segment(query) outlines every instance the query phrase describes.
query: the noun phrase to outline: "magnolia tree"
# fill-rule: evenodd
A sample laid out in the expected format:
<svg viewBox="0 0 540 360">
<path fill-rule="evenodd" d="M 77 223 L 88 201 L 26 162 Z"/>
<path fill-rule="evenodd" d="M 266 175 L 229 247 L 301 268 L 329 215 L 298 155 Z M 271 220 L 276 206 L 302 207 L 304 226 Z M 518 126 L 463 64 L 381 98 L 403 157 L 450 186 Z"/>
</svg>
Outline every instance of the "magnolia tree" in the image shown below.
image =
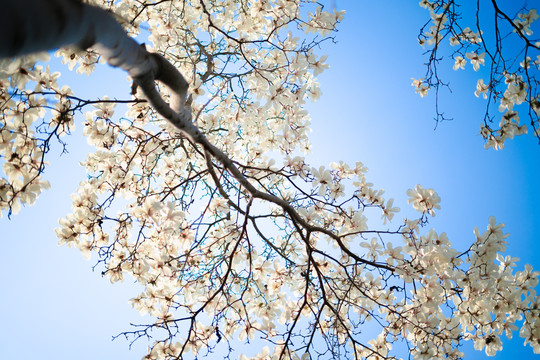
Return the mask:
<svg viewBox="0 0 540 360">
<path fill-rule="evenodd" d="M 321 43 L 331 38 L 344 13 L 310 0 L 95 1 L 104 10 L 73 0 L 14 0 L 8 5 L 16 31 L 3 30 L 2 57 L 61 47 L 55 54 L 71 69 L 90 74 L 102 59 L 129 72 L 134 81 L 132 100 L 83 99 L 57 84 L 58 73 L 51 73 L 42 56 L 33 54 L 3 61 L 0 70 L 1 101 L 0 134 L 0 210 L 10 217 L 25 204 L 31 205 L 48 183 L 42 178 L 51 142 L 63 143 L 74 126 L 74 114 L 84 109 L 83 133 L 95 149 L 83 163 L 88 173 L 73 196 L 73 212 L 62 218 L 56 231 L 60 243 L 79 248 L 85 255 L 96 254 L 104 275 L 114 283 L 130 277 L 144 288 L 130 303 L 150 320 L 121 334 L 132 341 L 150 341 L 147 359 L 233 356 L 236 347 L 258 359 L 370 358 L 391 359 L 404 354 L 391 345 L 402 341 L 414 359 L 461 358 L 460 344 L 468 340 L 491 356 L 502 349 L 501 336 L 518 334 L 540 354 L 540 301 L 535 293 L 539 275 L 528 266 L 515 272 L 516 258 L 504 255 L 507 235 L 493 217 L 484 232 L 475 228 L 475 239 L 468 249 L 456 250 L 447 237 L 425 227 L 439 208 L 440 197 L 432 190 L 419 185 L 408 191 L 410 205 L 419 212 L 417 217 L 393 222 L 399 209 L 366 179 L 366 168 L 359 162 L 352 165 L 339 162 L 317 168 L 309 166 L 302 155 L 309 150 L 309 117 L 303 106 L 321 94 L 315 77 L 326 68 L 325 57 L 315 52 Z M 503 114 L 499 130 L 491 129 L 491 105 L 488 110 L 482 132 L 493 147 L 527 128 L 518 123 L 515 105 L 528 103 L 532 133 L 538 128 L 535 76 L 539 61 L 526 61 L 522 67 L 504 60 L 502 27 L 510 25 L 510 36 L 516 36 L 523 42 L 525 61 L 539 47 L 530 39 L 535 10 L 523 9 L 511 18 L 491 2 L 496 12 L 496 51 L 489 54 L 480 29 L 463 28 L 455 1 L 421 2 L 430 12 L 432 25 L 419 37 L 430 55 L 427 77 L 413 83 L 421 95 L 441 84 L 436 70 L 444 37 L 450 37 L 456 69 L 469 64 L 475 69 L 490 63 L 491 77 L 476 94 L 500 103 Z M 147 29 L 149 42 L 142 48 L 130 38 Z M 114 116 L 115 106 L 122 101 L 129 108 L 119 121 Z M 377 332 L 370 338 L 362 331 Z"/>
</svg>

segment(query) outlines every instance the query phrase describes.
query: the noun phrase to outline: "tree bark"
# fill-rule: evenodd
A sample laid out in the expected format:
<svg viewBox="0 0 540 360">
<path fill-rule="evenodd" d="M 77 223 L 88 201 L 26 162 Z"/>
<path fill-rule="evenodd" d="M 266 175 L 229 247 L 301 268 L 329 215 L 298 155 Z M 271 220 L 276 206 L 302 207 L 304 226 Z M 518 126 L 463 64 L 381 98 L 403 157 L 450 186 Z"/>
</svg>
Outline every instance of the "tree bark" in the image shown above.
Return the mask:
<svg viewBox="0 0 540 360">
<path fill-rule="evenodd" d="M 82 3 L 77 0 L 3 0 L 0 6 L 0 57 L 13 57 L 41 51 L 47 51 L 67 46 L 74 46 L 83 49 L 93 46 L 107 61 L 110 65 L 125 69 L 147 95 L 149 86 L 154 87 L 153 80 L 159 80 L 171 89 L 171 108 L 178 113 L 183 113 L 190 120 L 190 112 L 185 106 L 188 84 L 176 68 L 160 55 L 149 52 L 126 34 L 120 25 L 109 12 L 98 7 Z"/>
</svg>

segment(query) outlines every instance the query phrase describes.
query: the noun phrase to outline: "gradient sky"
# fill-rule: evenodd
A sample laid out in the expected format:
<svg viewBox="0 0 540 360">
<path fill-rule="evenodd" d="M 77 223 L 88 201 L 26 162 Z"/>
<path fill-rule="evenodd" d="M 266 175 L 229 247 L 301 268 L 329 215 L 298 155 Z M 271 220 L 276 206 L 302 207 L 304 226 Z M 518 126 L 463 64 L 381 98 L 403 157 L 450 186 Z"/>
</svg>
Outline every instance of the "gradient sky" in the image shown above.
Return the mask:
<svg viewBox="0 0 540 360">
<path fill-rule="evenodd" d="M 508 141 L 503 151 L 485 150 L 478 131 L 486 102 L 473 96 L 479 73 L 474 73 L 469 63 L 467 71 L 453 72 L 450 62 L 441 64 L 442 75 L 450 82 L 453 94 L 443 90 L 441 107 L 454 121 L 442 123 L 434 130 L 434 96 L 420 98 L 411 86 L 411 78 L 423 77 L 425 60 L 415 38 L 429 15 L 413 1 L 391 0 L 385 2 L 340 0 L 335 5 L 348 11 L 336 37 L 338 44 L 326 43 L 321 52 L 329 54 L 328 63 L 332 67 L 319 77 L 323 94 L 320 101 L 309 106 L 312 117 L 312 154 L 308 157 L 313 166 L 328 165 L 331 161 L 362 162 L 369 168 L 368 179 L 395 199 L 395 205 L 403 208 L 397 219 L 415 214 L 407 204 L 406 190 L 418 184 L 435 189 L 442 199 L 440 209 L 429 225 L 446 234 L 458 249 L 465 250 L 474 239 L 473 227 L 484 230 L 491 214 L 506 225 L 505 231 L 509 233 L 507 253 L 520 258 L 519 270 L 527 263 L 540 270 L 539 250 L 540 144 L 530 135 Z M 145 354 L 147 344 L 142 340 L 129 351 L 127 342 L 121 339 L 111 341 L 112 336 L 130 328 L 129 324 L 143 320 L 127 301 L 138 293 L 138 287 L 128 282 L 113 285 L 91 269 L 96 257 L 87 262 L 77 250 L 58 246 L 54 232 L 58 219 L 70 212 L 72 194 L 86 174 L 79 164 L 90 149 L 81 135 L 82 116 L 78 117 L 76 133 L 67 140 L 69 153 L 61 156 L 58 146 L 50 155 L 46 177 L 51 183 L 51 189 L 40 196 L 35 206 L 26 208 L 10 219 L 0 218 L 0 280 L 3 285 L 0 300 L 0 344 L 3 359 L 135 359 Z M 129 85 L 123 72 L 101 64 L 91 77 L 71 73 L 61 64 L 58 68 L 63 74 L 59 82 L 69 84 L 77 96 L 93 98 L 104 96 L 129 98 Z M 516 333 L 513 341 L 504 341 L 504 350 L 492 359 L 538 358 Z M 483 352 L 474 351 L 471 344 L 466 347 L 467 358 L 481 359 L 488 358 Z"/>
</svg>

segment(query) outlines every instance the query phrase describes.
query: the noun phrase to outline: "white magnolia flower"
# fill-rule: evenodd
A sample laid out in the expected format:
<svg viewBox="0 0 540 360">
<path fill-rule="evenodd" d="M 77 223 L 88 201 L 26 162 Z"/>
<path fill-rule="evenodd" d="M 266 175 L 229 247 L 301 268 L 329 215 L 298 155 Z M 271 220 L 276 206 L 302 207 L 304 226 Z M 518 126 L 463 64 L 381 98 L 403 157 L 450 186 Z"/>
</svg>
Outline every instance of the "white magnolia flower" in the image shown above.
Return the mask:
<svg viewBox="0 0 540 360">
<path fill-rule="evenodd" d="M 476 54 L 478 53 L 472 52 L 471 53 L 467 53 L 466 56 L 470 61 L 473 66 L 473 68 L 475 71 L 479 70 L 480 66 L 485 64 L 485 57 L 486 53 Z"/>
<path fill-rule="evenodd" d="M 476 97 L 479 97 L 481 93 L 484 99 L 487 99 L 487 92 L 489 89 L 489 84 L 484 84 L 483 79 L 479 79 L 477 83 L 475 94 Z"/>
<path fill-rule="evenodd" d="M 408 199 L 409 204 L 412 204 L 414 209 L 420 212 L 424 213 L 428 213 L 433 216 L 435 215 L 434 209 L 440 209 L 439 203 L 441 199 L 436 192 L 432 189 L 425 189 L 420 185 L 416 185 L 414 189 L 409 189 L 407 192 L 410 198 Z"/>
</svg>

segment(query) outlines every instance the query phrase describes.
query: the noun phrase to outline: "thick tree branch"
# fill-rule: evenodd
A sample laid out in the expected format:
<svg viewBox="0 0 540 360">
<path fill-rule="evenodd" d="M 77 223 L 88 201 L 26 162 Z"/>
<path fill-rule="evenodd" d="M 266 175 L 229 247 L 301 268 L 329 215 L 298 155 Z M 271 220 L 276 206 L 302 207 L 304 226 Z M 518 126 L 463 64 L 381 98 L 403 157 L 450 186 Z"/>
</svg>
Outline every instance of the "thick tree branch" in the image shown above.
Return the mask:
<svg viewBox="0 0 540 360">
<path fill-rule="evenodd" d="M 146 95 L 150 88 L 155 88 L 154 80 L 162 81 L 171 91 L 171 107 L 177 112 L 182 112 L 189 122 L 191 117 L 189 108 L 184 110 L 188 85 L 184 78 L 175 67 L 159 54 L 151 53 L 130 38 L 110 13 L 103 9 L 73 0 L 8 0 L 2 3 L 0 19 L 3 27 L 0 32 L 0 58 L 18 56 L 41 51 L 49 51 L 60 47 L 73 46 L 85 49 L 92 46 L 106 59 L 109 64 L 127 71 Z"/>
</svg>

